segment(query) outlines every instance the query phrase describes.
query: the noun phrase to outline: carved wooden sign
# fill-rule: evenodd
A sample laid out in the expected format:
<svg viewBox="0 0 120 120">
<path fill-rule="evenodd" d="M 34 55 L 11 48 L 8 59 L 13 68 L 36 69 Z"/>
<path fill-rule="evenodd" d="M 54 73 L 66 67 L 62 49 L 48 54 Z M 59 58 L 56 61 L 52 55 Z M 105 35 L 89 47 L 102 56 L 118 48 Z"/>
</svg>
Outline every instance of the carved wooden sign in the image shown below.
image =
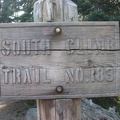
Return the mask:
<svg viewBox="0 0 120 120">
<path fill-rule="evenodd" d="M 34 99 L 39 98 L 43 99 L 60 98 L 73 98 L 86 97 L 109 96 L 118 96 L 119 80 L 119 44 L 119 27 L 118 22 L 88 22 L 66 23 L 55 23 L 28 23 L 6 24 L 0 24 L 0 84 L 0 98 L 5 98 Z"/>
</svg>

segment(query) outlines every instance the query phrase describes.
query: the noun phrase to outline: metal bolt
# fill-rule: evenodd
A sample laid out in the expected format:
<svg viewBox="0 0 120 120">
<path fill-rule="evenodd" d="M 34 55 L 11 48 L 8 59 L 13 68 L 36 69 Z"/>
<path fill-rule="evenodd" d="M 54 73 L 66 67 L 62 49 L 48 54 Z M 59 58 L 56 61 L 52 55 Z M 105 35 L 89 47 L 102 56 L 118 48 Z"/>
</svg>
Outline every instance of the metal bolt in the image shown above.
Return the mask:
<svg viewBox="0 0 120 120">
<path fill-rule="evenodd" d="M 57 94 L 58 93 L 62 93 L 64 90 L 62 86 L 57 86 L 56 89 Z"/>
<path fill-rule="evenodd" d="M 55 34 L 57 35 L 62 33 L 62 29 L 60 27 L 56 27 L 54 30 Z"/>
</svg>

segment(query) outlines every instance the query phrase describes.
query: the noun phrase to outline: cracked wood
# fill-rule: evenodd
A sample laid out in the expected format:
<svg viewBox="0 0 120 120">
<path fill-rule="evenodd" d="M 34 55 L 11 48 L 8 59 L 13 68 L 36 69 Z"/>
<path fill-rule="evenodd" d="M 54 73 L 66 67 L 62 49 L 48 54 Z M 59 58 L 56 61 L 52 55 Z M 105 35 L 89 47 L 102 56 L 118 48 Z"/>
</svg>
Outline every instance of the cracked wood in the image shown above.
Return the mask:
<svg viewBox="0 0 120 120">
<path fill-rule="evenodd" d="M 1 98 L 9 97 L 10 98 L 17 98 L 22 99 L 27 98 L 31 99 L 46 98 L 73 98 L 86 97 L 109 96 L 115 96 L 119 94 L 119 72 L 120 67 L 119 60 L 120 62 L 119 31 L 118 22 L 87 22 L 65 23 L 59 22 L 57 23 L 29 23 L 7 24 L 0 24 L 0 65 L 1 87 Z M 54 29 L 59 26 L 62 30 L 62 33 L 58 35 L 54 34 Z M 56 86 L 63 86 L 64 92 L 59 94 L 56 91 Z"/>
</svg>

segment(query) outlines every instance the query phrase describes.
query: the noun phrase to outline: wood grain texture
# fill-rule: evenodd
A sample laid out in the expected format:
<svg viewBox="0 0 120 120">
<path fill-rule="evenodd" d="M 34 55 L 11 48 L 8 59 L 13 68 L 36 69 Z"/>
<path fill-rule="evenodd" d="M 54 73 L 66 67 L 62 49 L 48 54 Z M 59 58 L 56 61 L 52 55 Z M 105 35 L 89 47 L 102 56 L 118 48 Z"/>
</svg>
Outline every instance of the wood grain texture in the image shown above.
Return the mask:
<svg viewBox="0 0 120 120">
<path fill-rule="evenodd" d="M 34 22 L 60 22 L 64 21 L 67 22 L 71 22 L 78 21 L 78 18 L 77 5 L 70 0 L 39 0 L 35 2 L 34 5 L 34 11 L 33 9 L 34 17 Z"/>
<path fill-rule="evenodd" d="M 81 118 L 81 110 L 80 103 L 80 99 L 59 99 L 57 100 L 56 101 L 56 119 L 54 120 L 80 120 Z"/>
<path fill-rule="evenodd" d="M 42 23 L 4 24 L 0 24 L 0 65 L 1 87 L 1 98 L 5 98 L 5 97 L 22 99 L 26 98 L 33 99 L 39 98 L 43 99 L 62 98 L 77 98 L 81 97 L 114 96 L 118 95 L 119 91 L 119 63 L 120 59 L 119 46 L 119 31 L 118 22 L 87 22 L 65 23 Z M 64 90 L 63 93 L 60 94 L 56 92 L 56 86 L 63 86 Z M 55 34 L 54 31 L 56 27 L 60 28 L 62 29 L 62 33 L 58 35 Z"/>
<path fill-rule="evenodd" d="M 55 115 L 56 117 L 56 105 L 55 100 L 40 100 L 39 103 L 39 107 L 38 107 L 40 110 L 39 109 L 40 113 L 38 113 L 40 116 L 40 120 L 49 120 L 47 119 L 52 120 L 56 120 Z"/>
<path fill-rule="evenodd" d="M 118 95 L 120 95 L 120 67 L 118 67 L 117 69 L 118 73 L 117 71 L 118 75 L 117 73 L 118 82 L 117 86 L 118 90 Z M 118 66 L 120 66 L 120 62 L 119 64 L 120 60 L 120 50 L 118 53 Z"/>
<path fill-rule="evenodd" d="M 39 112 L 38 113 L 40 117 L 38 117 L 39 119 L 37 120 L 49 120 L 47 119 L 52 120 L 80 120 L 81 116 L 80 101 L 79 99 L 58 99 L 56 100 L 39 100 L 39 104 L 38 109 L 40 110 L 38 110 Z"/>
</svg>

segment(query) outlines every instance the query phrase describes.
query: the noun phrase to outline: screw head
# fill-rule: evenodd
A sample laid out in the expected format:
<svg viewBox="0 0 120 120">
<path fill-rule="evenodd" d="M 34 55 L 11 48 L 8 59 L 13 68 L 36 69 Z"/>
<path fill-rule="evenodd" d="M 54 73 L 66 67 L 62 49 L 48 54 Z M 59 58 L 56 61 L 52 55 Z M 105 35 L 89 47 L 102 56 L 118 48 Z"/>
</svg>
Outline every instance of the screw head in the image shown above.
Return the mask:
<svg viewBox="0 0 120 120">
<path fill-rule="evenodd" d="M 62 33 L 62 29 L 60 27 L 56 27 L 54 30 L 55 34 L 57 35 Z"/>
<path fill-rule="evenodd" d="M 56 92 L 59 93 L 63 93 L 64 90 L 62 86 L 57 86 L 56 88 Z"/>
</svg>

